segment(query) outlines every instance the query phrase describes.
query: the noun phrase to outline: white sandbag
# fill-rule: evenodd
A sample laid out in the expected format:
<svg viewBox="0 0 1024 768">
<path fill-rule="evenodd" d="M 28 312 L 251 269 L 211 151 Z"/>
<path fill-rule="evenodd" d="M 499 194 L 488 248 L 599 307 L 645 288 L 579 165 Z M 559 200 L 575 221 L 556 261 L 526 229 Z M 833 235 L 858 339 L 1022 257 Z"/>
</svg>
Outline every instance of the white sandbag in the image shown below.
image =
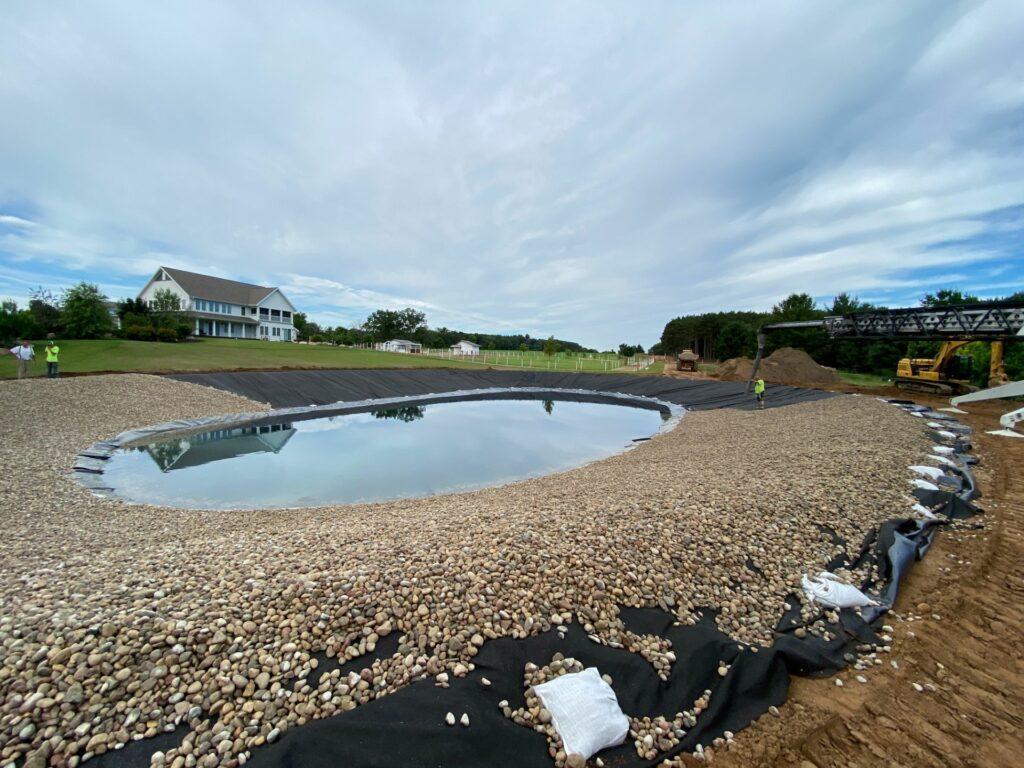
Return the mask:
<svg viewBox="0 0 1024 768">
<path fill-rule="evenodd" d="M 936 467 L 921 465 L 912 465 L 908 468 L 921 475 L 931 478 L 932 480 L 936 480 L 945 474 L 942 470 Z"/>
<path fill-rule="evenodd" d="M 620 709 L 614 691 L 601 677 L 597 669 L 590 667 L 581 672 L 566 674 L 534 687 L 535 692 L 545 708 L 551 713 L 553 726 L 562 739 L 566 755 L 578 754 L 587 759 L 600 750 L 623 743 L 629 731 L 629 720 Z"/>
<path fill-rule="evenodd" d="M 928 458 L 934 461 L 936 461 L 945 466 L 958 469 L 960 466 L 957 462 L 945 456 L 939 455 L 930 455 Z"/>
<path fill-rule="evenodd" d="M 929 519 L 936 519 L 937 517 L 931 510 L 924 506 L 919 503 L 915 503 L 912 508 L 915 512 Z"/>
<path fill-rule="evenodd" d="M 938 491 L 939 487 L 935 484 L 918 478 L 915 478 L 909 481 L 914 487 L 925 490 L 932 491 Z"/>
<path fill-rule="evenodd" d="M 947 430 L 935 430 L 936 434 L 943 438 L 950 440 L 954 440 L 957 439 L 957 435 L 954 433 Z"/>
<path fill-rule="evenodd" d="M 802 585 L 805 593 L 810 602 L 818 602 L 829 607 L 840 608 L 846 608 L 879 605 L 876 601 L 866 595 L 859 589 L 838 579 L 834 574 L 823 570 L 815 577 L 802 576 Z"/>
<path fill-rule="evenodd" d="M 946 455 L 954 453 L 955 448 L 948 446 L 936 445 L 932 447 L 933 453 Z"/>
</svg>

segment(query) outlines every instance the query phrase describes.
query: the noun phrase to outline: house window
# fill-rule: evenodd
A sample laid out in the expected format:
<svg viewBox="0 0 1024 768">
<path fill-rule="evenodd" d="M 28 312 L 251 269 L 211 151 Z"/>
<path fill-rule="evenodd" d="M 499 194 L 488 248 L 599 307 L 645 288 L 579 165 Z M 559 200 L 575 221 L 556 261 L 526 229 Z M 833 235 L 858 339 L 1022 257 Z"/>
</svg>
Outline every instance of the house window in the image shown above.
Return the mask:
<svg viewBox="0 0 1024 768">
<path fill-rule="evenodd" d="M 276 320 L 280 320 L 281 314 L 280 310 L 272 309 L 270 313 L 272 319 Z"/>
<path fill-rule="evenodd" d="M 281 314 L 282 318 L 287 320 L 291 318 L 291 312 L 289 311 L 282 311 Z"/>
<path fill-rule="evenodd" d="M 269 317 L 269 310 L 266 308 L 262 308 L 262 306 L 259 310 L 259 313 L 261 318 L 265 318 Z"/>
</svg>

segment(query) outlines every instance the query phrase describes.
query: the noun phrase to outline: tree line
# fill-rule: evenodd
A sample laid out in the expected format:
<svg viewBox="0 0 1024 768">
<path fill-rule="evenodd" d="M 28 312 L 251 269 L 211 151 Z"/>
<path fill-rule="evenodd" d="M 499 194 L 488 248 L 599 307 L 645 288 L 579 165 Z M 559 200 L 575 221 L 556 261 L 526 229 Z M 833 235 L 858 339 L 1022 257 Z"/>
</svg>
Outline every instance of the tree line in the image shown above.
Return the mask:
<svg viewBox="0 0 1024 768">
<path fill-rule="evenodd" d="M 322 327 L 309 319 L 305 313 L 295 313 L 292 318 L 300 340 L 347 345 L 373 344 L 396 339 L 404 339 L 419 343 L 425 348 L 447 348 L 462 340 L 473 342 L 485 350 L 553 351 L 584 352 L 592 351 L 575 342 L 553 338 L 536 338 L 526 334 L 489 334 L 455 330 L 444 327 L 429 328 L 425 314 L 413 308 L 399 310 L 379 309 L 371 313 L 359 327 Z"/>
<path fill-rule="evenodd" d="M 691 349 L 705 359 L 719 361 L 741 356 L 752 357 L 756 352 L 756 332 L 760 326 L 771 323 L 820 319 L 830 315 L 842 315 L 882 308 L 845 293 L 837 294 L 830 305 L 818 306 L 810 294 L 790 294 L 768 312 L 712 312 L 677 317 L 667 323 L 657 344 L 650 349 L 653 354 L 677 354 L 684 349 Z M 792 347 L 804 350 L 820 364 L 856 372 L 892 375 L 900 359 L 907 357 L 932 357 L 938 352 L 939 342 L 876 341 L 864 342 L 831 339 L 822 328 L 775 330 L 766 337 L 766 355 L 781 347 Z M 979 297 L 956 289 L 944 289 L 925 295 L 920 302 L 922 307 L 936 307 L 978 303 L 982 301 Z M 967 345 L 962 352 L 974 358 L 974 382 L 983 384 L 987 378 L 991 346 L 980 342 Z M 1012 342 L 1005 346 L 1005 368 L 1011 378 L 1024 378 L 1024 343 Z M 1018 292 L 1002 300 L 1024 301 L 1024 292 Z"/>
<path fill-rule="evenodd" d="M 81 282 L 63 291 L 59 297 L 42 286 L 32 291 L 27 307 L 20 309 L 14 300 L 4 300 L 0 306 L 0 338 L 6 343 L 19 339 L 40 339 L 46 337 L 77 339 L 99 338 L 114 335 L 138 340 L 174 342 L 185 340 L 192 332 L 193 326 L 183 309 L 179 297 L 167 289 L 158 290 L 150 304 L 134 299 L 128 299 L 112 304 L 94 283 Z"/>
</svg>

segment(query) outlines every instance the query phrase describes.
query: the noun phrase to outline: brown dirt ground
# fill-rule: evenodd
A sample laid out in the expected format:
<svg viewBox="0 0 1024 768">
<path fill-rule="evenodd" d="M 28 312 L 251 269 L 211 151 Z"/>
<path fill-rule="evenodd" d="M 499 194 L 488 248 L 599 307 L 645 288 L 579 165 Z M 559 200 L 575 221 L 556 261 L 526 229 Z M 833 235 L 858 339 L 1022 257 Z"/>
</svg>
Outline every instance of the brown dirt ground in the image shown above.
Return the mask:
<svg viewBox="0 0 1024 768">
<path fill-rule="evenodd" d="M 789 699 L 777 716 L 767 715 L 737 735 L 734 748 L 714 758 L 719 766 L 798 766 L 802 768 L 867 768 L 877 766 L 1010 766 L 1024 763 L 1024 533 L 1024 440 L 991 436 L 983 430 L 998 428 L 998 416 L 1011 408 L 1006 400 L 967 405 L 970 415 L 959 417 L 975 429 L 975 453 L 982 459 L 976 475 L 984 495 L 979 504 L 987 511 L 979 520 L 981 530 L 941 531 L 931 551 L 908 575 L 893 613 L 885 621 L 894 628 L 891 658 L 897 662 L 898 670 L 887 663 L 861 674 L 851 669 L 839 675 L 846 685 L 837 688 L 833 679 L 794 679 Z M 941 407 L 949 402 L 916 394 L 912 399 Z M 917 692 L 912 684 L 935 685 L 936 691 Z M 864 390 L 865 394 L 896 395 L 886 390 Z M 866 686 L 855 681 L 857 673 L 869 678 Z"/>
</svg>

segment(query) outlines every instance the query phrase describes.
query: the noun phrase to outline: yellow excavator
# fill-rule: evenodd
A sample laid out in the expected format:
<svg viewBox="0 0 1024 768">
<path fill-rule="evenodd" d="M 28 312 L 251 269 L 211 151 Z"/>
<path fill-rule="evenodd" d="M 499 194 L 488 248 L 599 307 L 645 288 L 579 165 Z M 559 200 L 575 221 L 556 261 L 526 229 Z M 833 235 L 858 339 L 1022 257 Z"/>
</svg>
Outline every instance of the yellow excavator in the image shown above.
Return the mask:
<svg viewBox="0 0 1024 768">
<path fill-rule="evenodd" d="M 945 341 L 934 358 L 903 358 L 898 363 L 895 384 L 900 390 L 946 395 L 959 395 L 979 390 L 970 382 L 973 366 L 973 358 L 969 355 L 960 355 L 956 352 L 972 341 L 967 340 Z M 988 387 L 994 387 L 1008 382 L 1003 363 L 1003 341 L 991 341 Z"/>
</svg>

